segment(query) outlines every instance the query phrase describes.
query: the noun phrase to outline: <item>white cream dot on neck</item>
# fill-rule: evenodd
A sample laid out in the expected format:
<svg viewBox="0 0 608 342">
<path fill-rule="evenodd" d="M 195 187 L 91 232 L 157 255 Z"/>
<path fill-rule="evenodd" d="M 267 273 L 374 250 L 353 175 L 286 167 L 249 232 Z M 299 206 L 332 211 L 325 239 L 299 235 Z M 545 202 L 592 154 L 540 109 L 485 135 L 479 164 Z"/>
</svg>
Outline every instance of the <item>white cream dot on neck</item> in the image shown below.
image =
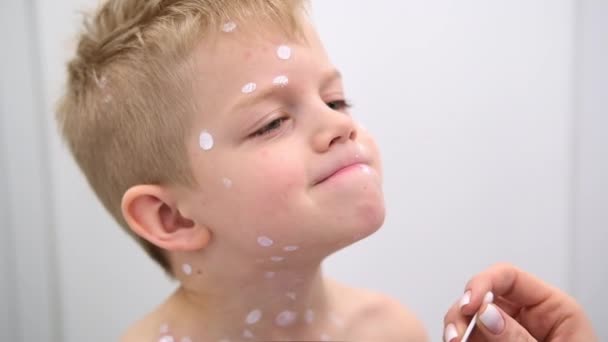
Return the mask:
<svg viewBox="0 0 608 342">
<path fill-rule="evenodd" d="M 275 320 L 276 324 L 281 327 L 285 327 L 290 325 L 294 323 L 298 315 L 294 312 L 289 310 L 285 310 L 278 314 Z"/>
<path fill-rule="evenodd" d="M 286 45 L 282 45 L 277 48 L 277 57 L 283 60 L 287 60 L 291 58 L 292 51 L 290 47 Z"/>
<path fill-rule="evenodd" d="M 203 150 L 207 151 L 212 149 L 214 145 L 214 141 L 213 137 L 210 133 L 206 131 L 202 131 L 199 137 L 199 144 L 200 146 Z"/>
<path fill-rule="evenodd" d="M 257 84 L 252 82 L 251 82 L 244 85 L 241 90 L 242 93 L 247 94 L 253 93 L 257 88 Z"/>
<path fill-rule="evenodd" d="M 259 236 L 257 239 L 258 244 L 263 247 L 269 247 L 273 245 L 274 243 L 274 241 L 268 237 L 266 236 Z"/>
<path fill-rule="evenodd" d="M 192 273 L 192 266 L 188 264 L 183 264 L 182 267 L 182 271 L 187 275 L 191 275 Z"/>
<path fill-rule="evenodd" d="M 314 319 L 314 314 L 313 310 L 309 309 L 307 309 L 305 313 L 305 319 L 306 323 L 311 324 L 313 324 L 312 323 Z"/>
<path fill-rule="evenodd" d="M 262 314 L 261 310 L 257 309 L 256 309 L 252 311 L 246 316 L 245 322 L 246 324 L 251 325 L 257 323 L 261 319 L 262 315 Z"/>
</svg>

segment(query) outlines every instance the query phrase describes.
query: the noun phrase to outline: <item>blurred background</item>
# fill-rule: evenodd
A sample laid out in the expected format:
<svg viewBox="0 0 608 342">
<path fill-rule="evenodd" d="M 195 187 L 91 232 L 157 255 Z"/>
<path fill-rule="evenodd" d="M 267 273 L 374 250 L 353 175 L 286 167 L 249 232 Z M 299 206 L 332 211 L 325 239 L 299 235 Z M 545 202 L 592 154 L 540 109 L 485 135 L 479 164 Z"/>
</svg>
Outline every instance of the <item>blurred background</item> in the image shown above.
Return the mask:
<svg viewBox="0 0 608 342">
<path fill-rule="evenodd" d="M 385 226 L 371 237 L 330 257 L 324 266 L 328 274 L 352 285 L 374 289 L 398 298 L 422 319 L 434 342 L 441 339 L 443 314 L 462 293 L 468 278 L 499 260 L 514 263 L 575 296 L 588 312 L 602 340 L 608 340 L 608 188 L 608 1 L 602 0 L 417 0 L 393 1 L 313 0 L 313 17 L 332 58 L 344 74 L 347 91 L 355 105 L 354 113 L 377 138 L 384 156 L 387 215 Z M 113 341 L 132 322 L 154 307 L 175 287 L 110 218 L 97 201 L 59 139 L 52 112 L 63 85 L 66 60 L 72 55 L 82 11 L 94 9 L 96 0 L 0 0 L 0 288 L 0 341 Z"/>
</svg>

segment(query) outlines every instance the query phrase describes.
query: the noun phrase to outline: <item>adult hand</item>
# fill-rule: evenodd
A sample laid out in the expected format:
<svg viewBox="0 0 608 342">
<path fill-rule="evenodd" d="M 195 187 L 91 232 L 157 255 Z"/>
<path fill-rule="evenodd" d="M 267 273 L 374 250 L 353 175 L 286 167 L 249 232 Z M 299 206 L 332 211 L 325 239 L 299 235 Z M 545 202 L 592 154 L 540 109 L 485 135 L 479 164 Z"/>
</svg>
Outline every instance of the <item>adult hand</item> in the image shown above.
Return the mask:
<svg viewBox="0 0 608 342">
<path fill-rule="evenodd" d="M 494 342 L 521 341 L 587 342 L 598 341 L 590 322 L 580 306 L 574 299 L 558 289 L 547 284 L 530 274 L 508 264 L 497 264 L 477 275 L 468 282 L 464 296 L 450 308 L 444 319 L 444 341 L 449 342 L 457 342 L 461 340 L 469 322 L 474 314 L 478 314 L 477 324 L 468 341 L 473 342 L 490 341 Z M 490 304 L 482 304 L 484 296 L 489 291 L 494 292 L 494 302 Z"/>
</svg>

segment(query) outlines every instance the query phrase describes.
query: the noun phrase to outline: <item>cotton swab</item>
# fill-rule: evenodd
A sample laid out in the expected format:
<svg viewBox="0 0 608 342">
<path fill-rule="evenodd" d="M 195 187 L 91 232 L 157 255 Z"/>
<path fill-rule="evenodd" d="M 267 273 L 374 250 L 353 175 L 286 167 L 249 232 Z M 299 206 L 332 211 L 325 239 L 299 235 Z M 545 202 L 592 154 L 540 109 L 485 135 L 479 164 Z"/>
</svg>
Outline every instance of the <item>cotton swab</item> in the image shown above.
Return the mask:
<svg viewBox="0 0 608 342">
<path fill-rule="evenodd" d="M 467 341 L 475 326 L 477 321 L 477 312 L 473 317 L 466 330 L 461 341 L 462 342 L 467 342 Z M 492 292 L 488 292 L 484 297 L 483 302 L 484 304 L 488 304 L 493 302 L 494 296 Z"/>
</svg>

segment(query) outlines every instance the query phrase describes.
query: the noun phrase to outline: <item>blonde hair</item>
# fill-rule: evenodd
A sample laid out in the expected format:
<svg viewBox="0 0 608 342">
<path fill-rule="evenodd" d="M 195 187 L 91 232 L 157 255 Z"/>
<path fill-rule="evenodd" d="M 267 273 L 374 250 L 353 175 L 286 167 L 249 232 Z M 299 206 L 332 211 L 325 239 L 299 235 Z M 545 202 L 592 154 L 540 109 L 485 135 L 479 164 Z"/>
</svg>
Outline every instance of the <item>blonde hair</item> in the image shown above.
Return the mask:
<svg viewBox="0 0 608 342">
<path fill-rule="evenodd" d="M 189 121 L 196 112 L 192 83 L 194 70 L 193 51 L 202 39 L 216 35 L 226 22 L 249 23 L 255 22 L 294 33 L 298 30 L 298 16 L 305 11 L 305 0 L 109 0 L 101 6 L 94 17 L 85 20 L 84 29 L 79 38 L 76 55 L 68 64 L 68 75 L 66 91 L 58 106 L 57 119 L 61 133 L 76 161 L 101 202 L 121 226 L 140 243 L 149 255 L 164 268 L 167 273 L 172 274 L 169 262 L 161 249 L 136 235 L 129 228 L 121 213 L 121 199 L 127 189 L 138 184 L 177 184 L 191 186 L 195 183 L 189 166 L 184 137 L 188 135 Z"/>
</svg>

